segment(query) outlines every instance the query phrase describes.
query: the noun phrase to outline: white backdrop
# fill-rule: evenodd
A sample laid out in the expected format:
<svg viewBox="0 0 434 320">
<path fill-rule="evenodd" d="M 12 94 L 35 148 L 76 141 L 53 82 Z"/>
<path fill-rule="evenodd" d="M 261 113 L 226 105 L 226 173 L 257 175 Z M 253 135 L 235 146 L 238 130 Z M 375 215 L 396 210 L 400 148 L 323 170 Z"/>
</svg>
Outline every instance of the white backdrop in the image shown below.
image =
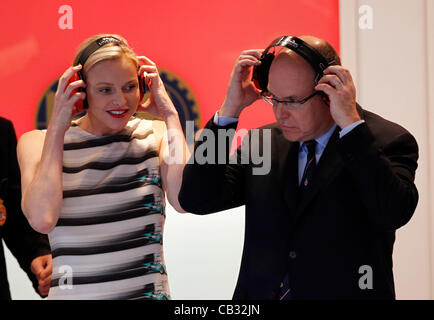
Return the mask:
<svg viewBox="0 0 434 320">
<path fill-rule="evenodd" d="M 432 62 L 434 58 L 434 0 L 340 0 L 340 32 L 342 61 L 350 70 L 356 83 L 359 103 L 364 107 L 406 127 L 415 137 L 419 146 L 419 167 L 416 173 L 416 183 L 419 193 L 419 203 L 413 218 L 408 224 L 397 231 L 394 255 L 394 270 L 397 299 L 434 299 L 434 281 L 433 277 L 434 255 L 434 242 L 433 233 L 434 223 L 433 190 L 434 172 L 432 167 L 434 152 L 433 145 L 429 142 L 434 140 L 434 132 L 431 127 L 434 122 L 434 66 Z"/>
</svg>

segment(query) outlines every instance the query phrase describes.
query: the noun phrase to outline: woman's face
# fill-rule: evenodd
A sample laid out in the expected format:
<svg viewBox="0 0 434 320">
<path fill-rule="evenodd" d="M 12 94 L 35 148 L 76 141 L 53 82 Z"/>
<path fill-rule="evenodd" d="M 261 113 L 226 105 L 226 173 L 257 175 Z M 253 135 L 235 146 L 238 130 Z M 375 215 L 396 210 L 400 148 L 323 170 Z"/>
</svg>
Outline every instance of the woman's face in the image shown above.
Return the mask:
<svg viewBox="0 0 434 320">
<path fill-rule="evenodd" d="M 108 135 L 115 134 L 122 130 L 126 125 L 129 119 L 136 111 L 139 102 L 140 94 L 138 85 L 137 68 L 133 61 L 125 57 L 111 60 L 106 60 L 96 63 L 86 74 L 86 89 L 89 106 L 86 117 L 83 122 L 83 128 L 95 135 Z"/>
</svg>

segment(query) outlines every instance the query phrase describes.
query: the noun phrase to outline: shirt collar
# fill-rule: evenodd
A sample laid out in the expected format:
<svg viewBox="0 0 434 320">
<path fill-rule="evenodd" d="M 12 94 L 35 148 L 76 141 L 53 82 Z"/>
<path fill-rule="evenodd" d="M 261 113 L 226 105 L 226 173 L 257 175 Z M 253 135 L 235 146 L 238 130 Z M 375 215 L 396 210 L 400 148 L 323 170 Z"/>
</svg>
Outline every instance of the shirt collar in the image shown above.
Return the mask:
<svg viewBox="0 0 434 320">
<path fill-rule="evenodd" d="M 323 149 L 325 148 L 328 142 L 331 137 L 337 126 L 335 123 L 334 123 L 332 127 L 325 133 L 319 137 L 315 138 L 316 141 L 322 150 Z M 300 143 L 300 148 L 305 148 L 305 143 L 303 142 Z"/>
</svg>

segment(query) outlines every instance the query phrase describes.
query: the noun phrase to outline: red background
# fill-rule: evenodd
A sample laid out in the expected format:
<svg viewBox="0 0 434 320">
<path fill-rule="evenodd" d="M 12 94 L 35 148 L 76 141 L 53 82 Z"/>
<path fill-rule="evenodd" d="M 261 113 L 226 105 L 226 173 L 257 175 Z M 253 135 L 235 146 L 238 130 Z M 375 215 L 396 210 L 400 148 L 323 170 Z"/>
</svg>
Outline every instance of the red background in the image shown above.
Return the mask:
<svg viewBox="0 0 434 320">
<path fill-rule="evenodd" d="M 0 3 L 0 94 L 1 100 L 0 115 L 13 121 L 18 137 L 34 127 L 37 106 L 42 95 L 49 85 L 68 68 L 80 43 L 91 35 L 102 33 L 115 33 L 124 36 L 137 54 L 147 56 L 159 66 L 176 74 L 192 89 L 201 110 L 202 127 L 215 112 L 223 102 L 232 67 L 239 54 L 246 49 L 266 47 L 272 40 L 282 35 L 294 35 L 311 34 L 327 40 L 339 51 L 339 22 L 338 0 L 227 0 L 211 1 L 199 0 L 169 1 L 155 1 L 61 0 L 27 1 L 20 0 Z M 261 100 L 243 112 L 239 127 L 252 128 L 274 121 L 272 110 Z M 73 30 L 61 30 L 58 25 L 59 18 L 63 15 L 58 13 L 60 6 L 67 4 L 73 8 Z"/>
</svg>

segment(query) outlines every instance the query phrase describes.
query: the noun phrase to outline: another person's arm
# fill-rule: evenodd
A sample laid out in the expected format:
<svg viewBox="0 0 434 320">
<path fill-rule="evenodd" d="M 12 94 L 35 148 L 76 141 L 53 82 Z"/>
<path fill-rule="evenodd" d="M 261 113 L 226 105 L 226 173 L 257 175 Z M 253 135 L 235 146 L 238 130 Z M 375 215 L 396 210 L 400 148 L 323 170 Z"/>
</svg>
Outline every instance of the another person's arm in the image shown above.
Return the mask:
<svg viewBox="0 0 434 320">
<path fill-rule="evenodd" d="M 182 185 L 179 196 L 180 205 L 187 211 L 198 214 L 208 214 L 239 206 L 244 204 L 243 192 L 244 188 L 245 168 L 240 162 L 241 150 L 237 150 L 234 156 L 238 159 L 235 164 L 229 164 L 229 152 L 232 140 L 224 138 L 225 142 L 219 142 L 223 135 L 218 134 L 219 129 L 225 131 L 230 130 L 235 131 L 237 123 L 233 122 L 227 125 L 220 126 L 212 119 L 205 127 L 194 148 L 193 158 L 184 168 Z M 228 88 L 224 102 L 218 112 L 218 117 L 238 118 L 244 109 L 260 98 L 260 91 L 256 88 L 251 80 L 252 71 L 253 67 L 259 64 L 262 50 L 245 50 L 239 56 L 233 68 Z M 201 162 L 205 143 L 211 143 L 206 139 L 208 134 L 213 135 L 214 149 L 209 151 L 214 154 L 214 163 Z M 222 164 L 217 163 L 224 151 L 226 163 Z M 218 146 L 224 146 L 221 150 Z"/>
<path fill-rule="evenodd" d="M 20 203 L 21 199 L 20 174 L 17 161 L 16 150 L 17 142 L 15 132 L 11 122 L 5 121 L 2 125 L 2 140 L 7 150 L 7 156 L 6 163 L 8 176 L 5 184 L 6 190 L 5 206 L 7 211 L 7 217 L 5 225 L 2 228 L 3 238 L 7 246 L 17 260 L 21 268 L 25 271 L 32 283 L 35 290 L 43 297 L 47 296 L 49 288 L 49 282 L 51 278 L 51 257 L 50 248 L 47 236 L 34 231 L 29 225 L 22 212 Z M 39 267 L 38 261 L 46 262 Z"/>
</svg>

